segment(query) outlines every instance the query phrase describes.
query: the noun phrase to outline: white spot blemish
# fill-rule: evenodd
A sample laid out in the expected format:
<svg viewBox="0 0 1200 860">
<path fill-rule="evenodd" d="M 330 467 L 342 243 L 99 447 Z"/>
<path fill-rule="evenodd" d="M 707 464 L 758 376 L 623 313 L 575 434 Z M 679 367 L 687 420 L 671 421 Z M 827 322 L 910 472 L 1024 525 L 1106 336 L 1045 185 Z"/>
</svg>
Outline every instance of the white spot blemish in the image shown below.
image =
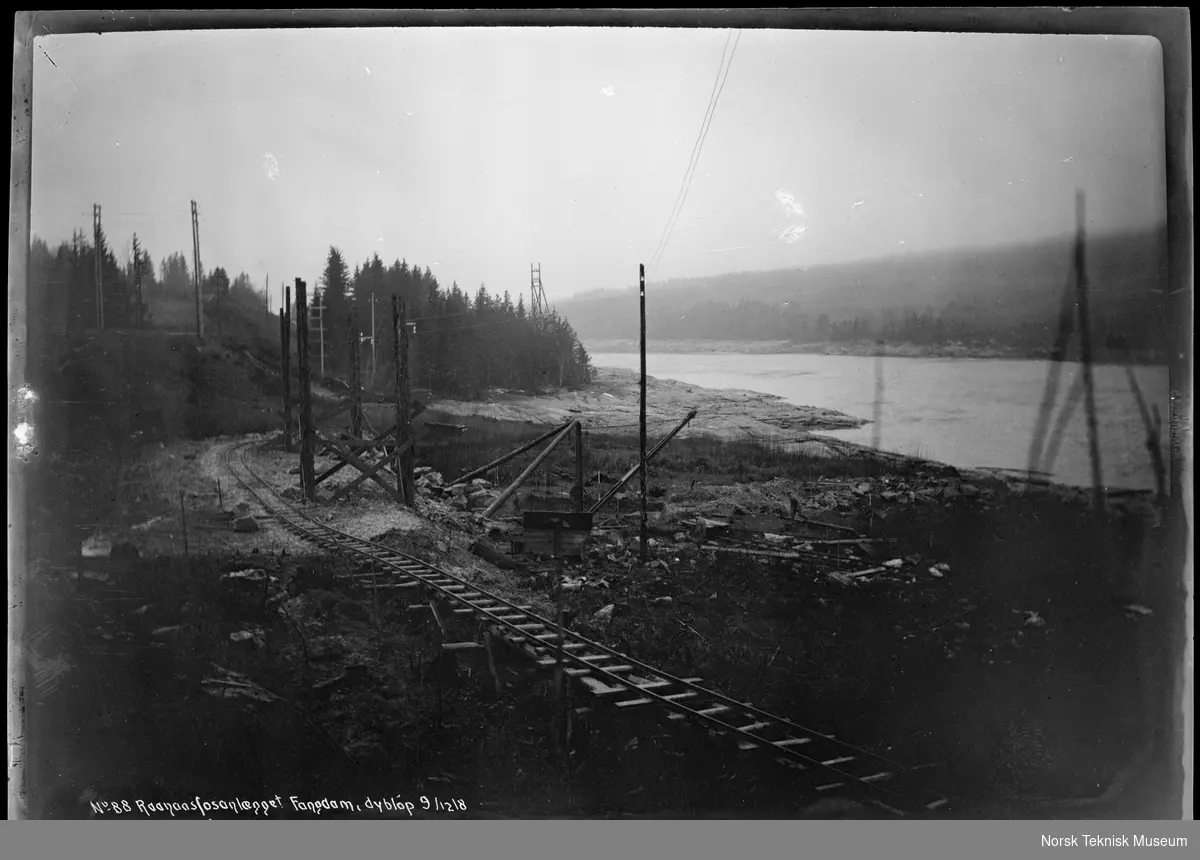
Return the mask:
<svg viewBox="0 0 1200 860">
<path fill-rule="evenodd" d="M 409 111 L 405 111 L 407 117 L 408 115 L 409 117 L 413 116 L 413 112 Z"/>
<path fill-rule="evenodd" d="M 369 67 L 364 66 L 364 68 L 366 75 L 370 75 L 371 73 Z"/>
<path fill-rule="evenodd" d="M 264 154 L 263 161 L 263 165 L 268 179 L 273 180 L 277 179 L 280 174 L 280 169 L 278 160 L 269 152 Z"/>
<path fill-rule="evenodd" d="M 1065 159 L 1063 159 L 1061 163 L 1066 163 L 1072 161 L 1073 157 L 1074 156 L 1072 156 Z"/>
<path fill-rule="evenodd" d="M 802 207 L 795 199 L 791 192 L 783 189 L 775 191 L 775 196 L 782 206 L 786 217 L 799 220 L 779 233 L 779 239 L 790 244 L 798 241 L 807 230 L 807 226 L 802 222 L 807 221 L 807 216 Z"/>
<path fill-rule="evenodd" d="M 607 97 L 611 97 L 615 95 L 615 90 L 612 86 L 601 87 L 600 92 Z"/>
<path fill-rule="evenodd" d="M 860 200 L 850 205 L 852 209 L 856 208 L 865 204 L 865 200 Z"/>
<path fill-rule="evenodd" d="M 32 425 L 27 422 L 20 422 L 15 428 L 13 432 L 17 445 L 17 452 L 18 456 L 25 456 L 33 449 L 34 429 Z"/>
</svg>

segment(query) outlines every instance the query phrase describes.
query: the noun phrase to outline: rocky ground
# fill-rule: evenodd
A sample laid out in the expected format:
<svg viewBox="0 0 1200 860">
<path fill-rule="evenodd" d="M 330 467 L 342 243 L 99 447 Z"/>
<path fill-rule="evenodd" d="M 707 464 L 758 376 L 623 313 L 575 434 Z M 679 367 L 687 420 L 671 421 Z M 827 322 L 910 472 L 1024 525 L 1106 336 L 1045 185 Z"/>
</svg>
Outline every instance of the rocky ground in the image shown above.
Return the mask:
<svg viewBox="0 0 1200 860">
<path fill-rule="evenodd" d="M 650 377 L 647 386 L 647 422 L 656 426 L 676 423 L 692 409 L 698 410 L 698 423 L 706 433 L 726 439 L 747 436 L 796 441 L 807 438 L 807 432 L 862 426 L 865 422 L 832 410 L 809 406 L 797 406 L 778 396 L 750 391 L 708 389 L 672 380 Z M 600 428 L 636 428 L 639 420 L 639 381 L 637 373 L 614 368 L 597 368 L 595 381 L 587 390 L 554 392 L 539 395 L 523 392 L 498 391 L 485 403 L 438 399 L 431 407 L 450 415 L 483 417 L 499 421 L 552 425 L 578 417 L 586 426 Z"/>
</svg>

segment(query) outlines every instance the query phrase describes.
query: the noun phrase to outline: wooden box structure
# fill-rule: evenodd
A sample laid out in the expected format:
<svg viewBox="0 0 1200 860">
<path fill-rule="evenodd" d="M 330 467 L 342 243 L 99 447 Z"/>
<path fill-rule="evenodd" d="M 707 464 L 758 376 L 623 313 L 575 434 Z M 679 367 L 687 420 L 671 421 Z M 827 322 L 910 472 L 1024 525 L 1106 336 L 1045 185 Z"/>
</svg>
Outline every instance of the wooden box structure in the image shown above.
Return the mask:
<svg viewBox="0 0 1200 860">
<path fill-rule="evenodd" d="M 558 556 L 565 558 L 579 558 L 592 528 L 593 516 L 592 512 L 534 511 L 525 511 L 523 515 L 522 532 L 519 538 L 513 541 L 526 553 L 537 556 L 554 557 L 556 531 L 558 536 Z"/>
</svg>

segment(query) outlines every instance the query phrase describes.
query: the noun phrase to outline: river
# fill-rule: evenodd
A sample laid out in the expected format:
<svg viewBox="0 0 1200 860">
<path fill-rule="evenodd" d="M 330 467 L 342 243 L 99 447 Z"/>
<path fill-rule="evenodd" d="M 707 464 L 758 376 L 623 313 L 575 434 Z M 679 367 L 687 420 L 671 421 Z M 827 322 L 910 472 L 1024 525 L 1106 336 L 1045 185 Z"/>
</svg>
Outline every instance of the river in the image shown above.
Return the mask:
<svg viewBox="0 0 1200 860">
<path fill-rule="evenodd" d="M 737 388 L 775 394 L 797 404 L 830 408 L 871 422 L 876 406 L 876 388 L 881 388 L 878 447 L 899 453 L 920 456 L 963 468 L 1027 469 L 1030 447 L 1052 363 L 1046 361 L 985 359 L 874 357 L 791 354 L 651 354 L 647 356 L 647 374 L 711 388 Z M 1150 489 L 1155 482 L 1142 418 L 1124 366 L 1102 365 L 1094 367 L 1096 409 L 1103 484 L 1110 488 Z M 1081 397 L 1065 429 L 1051 473 L 1057 482 L 1081 486 L 1091 485 L 1086 415 Z M 1157 406 L 1163 422 L 1160 443 L 1167 458 L 1168 372 L 1165 366 L 1140 366 L 1133 368 L 1148 409 Z M 1068 362 L 1063 365 L 1055 404 L 1046 432 L 1047 444 L 1081 366 Z M 593 365 L 638 370 L 638 354 L 592 354 Z M 873 423 L 851 430 L 832 431 L 826 435 L 872 445 L 877 431 Z M 882 386 L 877 386 L 877 371 L 881 368 Z"/>
</svg>

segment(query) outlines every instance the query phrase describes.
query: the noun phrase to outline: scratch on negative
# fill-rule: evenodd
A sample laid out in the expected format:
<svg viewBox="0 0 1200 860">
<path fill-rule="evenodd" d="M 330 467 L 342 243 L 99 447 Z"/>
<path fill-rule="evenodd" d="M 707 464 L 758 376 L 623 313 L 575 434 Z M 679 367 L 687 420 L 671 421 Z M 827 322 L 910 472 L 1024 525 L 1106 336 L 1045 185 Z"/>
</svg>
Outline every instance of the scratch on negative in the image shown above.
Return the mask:
<svg viewBox="0 0 1200 860">
<path fill-rule="evenodd" d="M 59 70 L 67 79 L 71 83 L 73 88 L 78 92 L 78 88 L 68 74 L 55 63 L 48 53 L 43 48 L 43 53 L 55 68 Z"/>
</svg>

